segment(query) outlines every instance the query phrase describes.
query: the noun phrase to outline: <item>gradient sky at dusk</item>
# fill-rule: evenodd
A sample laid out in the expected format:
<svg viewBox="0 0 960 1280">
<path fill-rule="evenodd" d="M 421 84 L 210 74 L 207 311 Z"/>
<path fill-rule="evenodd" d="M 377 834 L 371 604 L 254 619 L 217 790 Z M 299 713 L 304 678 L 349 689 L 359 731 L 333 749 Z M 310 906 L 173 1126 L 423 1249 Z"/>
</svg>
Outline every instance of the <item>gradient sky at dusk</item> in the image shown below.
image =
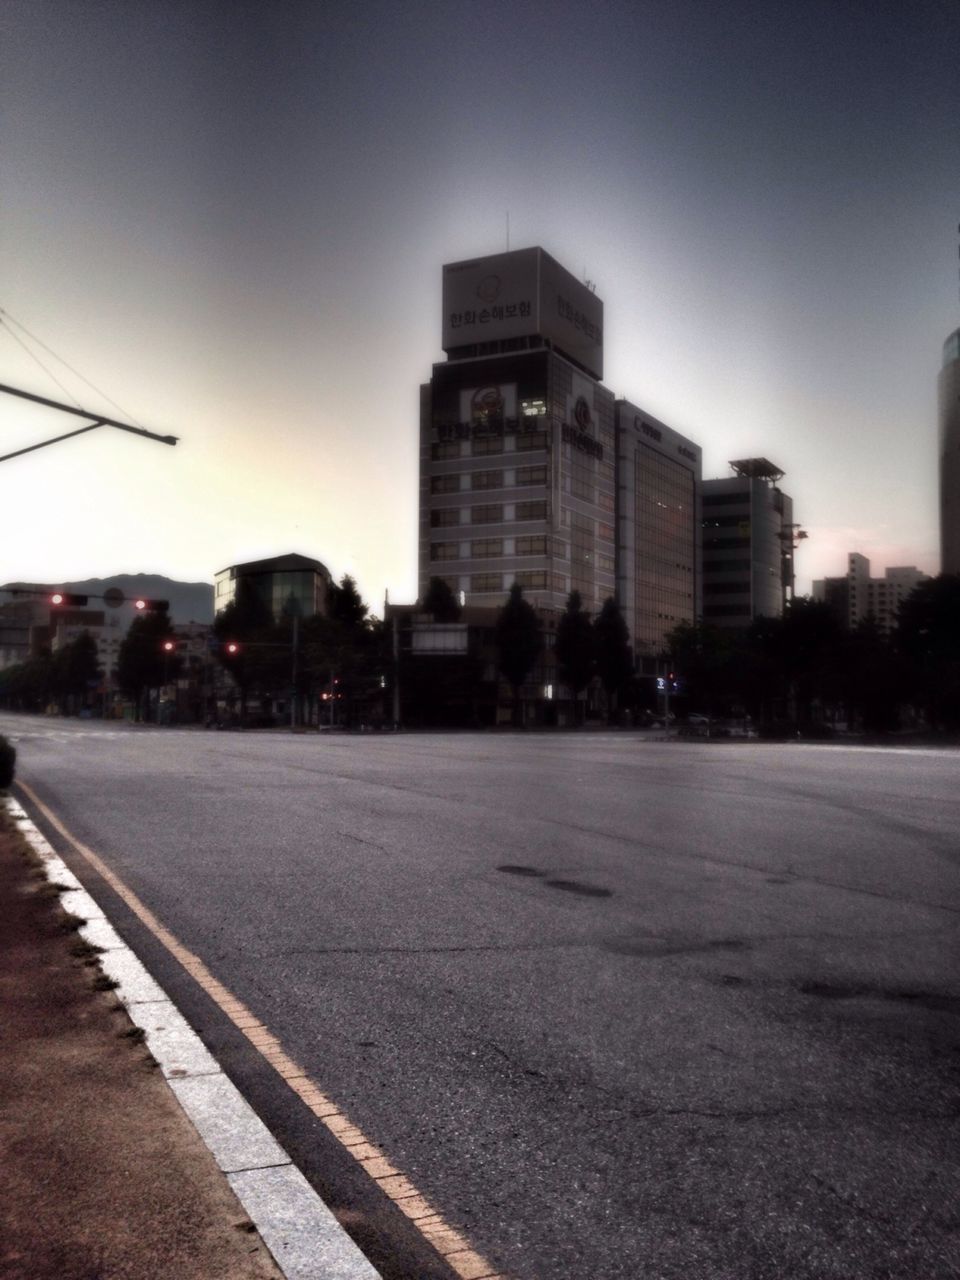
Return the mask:
<svg viewBox="0 0 960 1280">
<path fill-rule="evenodd" d="M 59 581 L 128 570 L 207 580 L 229 563 L 296 549 L 356 578 L 371 605 L 416 596 L 418 390 L 440 353 L 441 263 L 503 250 L 508 209 L 511 248 L 540 244 L 577 275 L 587 274 L 605 304 L 606 384 L 703 445 L 705 477 L 728 475 L 728 459 L 764 454 L 780 466 L 804 529 L 797 586 L 843 570 L 847 550 L 869 555 L 876 572 L 898 563 L 938 571 L 936 381 L 942 342 L 959 321 L 956 226 L 960 218 L 960 8 L 954 0 L 871 0 L 583 2 L 206 3 L 202 0 L 5 0 L 0 13 L 0 305 L 102 390 L 96 393 L 36 349 L 81 404 L 183 437 L 176 450 L 103 429 L 0 467 L 0 580 Z M 0 396 L 0 454 L 71 428 L 66 418 Z M 0 381 L 63 400 L 63 394 L 0 327 Z"/>
</svg>

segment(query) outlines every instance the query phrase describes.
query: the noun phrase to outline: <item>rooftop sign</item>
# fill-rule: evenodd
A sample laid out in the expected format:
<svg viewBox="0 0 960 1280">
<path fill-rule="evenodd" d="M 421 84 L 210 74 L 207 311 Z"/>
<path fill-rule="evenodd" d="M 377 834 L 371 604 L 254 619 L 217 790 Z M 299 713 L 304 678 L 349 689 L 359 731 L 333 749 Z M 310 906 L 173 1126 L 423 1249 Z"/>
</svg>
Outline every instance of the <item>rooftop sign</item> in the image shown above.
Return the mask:
<svg viewBox="0 0 960 1280">
<path fill-rule="evenodd" d="M 445 351 L 468 345 L 537 335 L 547 339 L 556 350 L 570 357 L 600 380 L 603 374 L 603 302 L 541 248 L 536 247 L 445 265 L 443 269 L 443 347 Z"/>
</svg>

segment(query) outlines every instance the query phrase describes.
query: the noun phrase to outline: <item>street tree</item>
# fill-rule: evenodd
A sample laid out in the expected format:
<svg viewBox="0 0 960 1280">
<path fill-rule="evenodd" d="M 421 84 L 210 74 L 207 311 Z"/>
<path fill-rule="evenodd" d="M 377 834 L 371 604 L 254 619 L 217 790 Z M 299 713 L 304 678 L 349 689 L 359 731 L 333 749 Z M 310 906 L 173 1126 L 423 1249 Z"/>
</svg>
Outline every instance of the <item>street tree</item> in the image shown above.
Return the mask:
<svg viewBox="0 0 960 1280">
<path fill-rule="evenodd" d="M 565 609 L 559 620 L 556 633 L 555 648 L 559 679 L 570 689 L 573 705 L 574 723 L 579 724 L 582 720 L 580 696 L 588 684 L 594 671 L 596 650 L 595 635 L 589 616 L 584 610 L 580 593 L 574 589 L 568 597 Z"/>
<path fill-rule="evenodd" d="M 618 603 L 613 597 L 607 597 L 594 623 L 597 669 L 607 696 L 608 716 L 611 723 L 615 723 L 620 696 L 632 677 L 633 666 L 628 627 Z"/>
<path fill-rule="evenodd" d="M 82 704 L 101 675 L 96 642 L 89 631 L 83 631 L 78 637 L 59 648 L 53 656 L 53 685 L 62 711 L 75 703 Z"/>
<path fill-rule="evenodd" d="M 424 612 L 431 615 L 436 623 L 456 623 L 460 618 L 462 611 L 460 604 L 451 587 L 445 579 L 435 576 L 430 578 L 428 589 L 421 607 Z"/>
<path fill-rule="evenodd" d="M 217 653 L 220 663 L 230 674 L 239 690 L 241 723 L 246 723 L 249 697 L 254 693 L 271 697 L 289 682 L 291 669 L 290 654 L 281 628 L 275 624 L 271 610 L 250 580 L 240 577 L 234 599 L 214 617 L 213 632 L 220 643 Z"/>
<path fill-rule="evenodd" d="M 163 643 L 172 633 L 172 624 L 166 608 L 141 614 L 134 619 L 119 649 L 117 667 L 117 680 L 121 689 L 134 703 L 136 721 L 149 716 L 150 691 L 159 688 L 170 671 L 170 659 L 163 651 Z"/>
<path fill-rule="evenodd" d="M 900 606 L 895 642 L 898 651 L 907 660 L 909 689 L 917 703 L 923 708 L 927 721 L 934 729 L 960 729 L 960 575 L 943 574 L 918 585 Z"/>
<path fill-rule="evenodd" d="M 512 715 L 515 727 L 521 723 L 520 689 L 535 665 L 542 647 L 540 628 L 535 610 L 523 597 L 522 587 L 515 581 L 510 589 L 507 601 L 498 613 L 495 628 L 499 669 L 511 686 L 513 702 Z"/>
</svg>

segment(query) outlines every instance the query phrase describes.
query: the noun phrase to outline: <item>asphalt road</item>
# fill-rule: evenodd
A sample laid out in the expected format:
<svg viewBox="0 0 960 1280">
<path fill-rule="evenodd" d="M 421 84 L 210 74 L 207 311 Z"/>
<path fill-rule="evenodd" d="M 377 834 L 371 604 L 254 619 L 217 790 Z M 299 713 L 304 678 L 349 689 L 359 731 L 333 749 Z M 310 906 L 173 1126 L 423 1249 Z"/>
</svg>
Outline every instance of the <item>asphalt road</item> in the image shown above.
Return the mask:
<svg viewBox="0 0 960 1280">
<path fill-rule="evenodd" d="M 638 734 L 302 736 L 146 729 L 0 715 L 0 731 L 18 741 L 20 776 L 272 1030 L 319 1084 L 488 1258 L 519 1280 L 946 1280 L 960 1275 L 960 753 L 669 742 Z"/>
</svg>

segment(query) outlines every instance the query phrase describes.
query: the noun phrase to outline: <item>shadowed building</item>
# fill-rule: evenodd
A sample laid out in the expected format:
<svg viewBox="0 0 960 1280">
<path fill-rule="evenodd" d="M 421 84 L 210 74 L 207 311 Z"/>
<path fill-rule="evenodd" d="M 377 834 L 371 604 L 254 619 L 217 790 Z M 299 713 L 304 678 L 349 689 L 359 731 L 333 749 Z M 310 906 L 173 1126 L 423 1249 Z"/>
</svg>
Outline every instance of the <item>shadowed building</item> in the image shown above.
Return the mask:
<svg viewBox="0 0 960 1280">
<path fill-rule="evenodd" d="M 847 576 L 813 581 L 812 597 L 830 605 L 843 626 L 851 629 L 868 617 L 872 617 L 883 632 L 888 634 L 895 628 L 900 605 L 922 581 L 928 581 L 928 576 L 912 565 L 887 568 L 883 578 L 870 577 L 870 561 L 860 553 L 849 553 Z"/>
<path fill-rule="evenodd" d="M 701 448 L 627 400 L 617 400 L 617 566 L 618 598 L 632 638 L 636 660 L 658 656 L 665 648 L 666 635 L 681 623 L 695 623 L 701 610 L 701 567 L 699 523 L 701 476 Z"/>
<path fill-rule="evenodd" d="M 471 605 L 500 608 L 513 581 L 520 582 L 528 599 L 542 610 L 561 612 L 571 589 L 581 592 L 585 608 L 593 614 L 615 590 L 615 431 L 613 394 L 602 385 L 603 303 L 539 247 L 446 265 L 443 270 L 443 345 L 448 361 L 434 366 L 431 380 L 421 391 L 420 468 L 419 591 L 424 598 L 431 576 L 441 577 Z"/>
<path fill-rule="evenodd" d="M 792 524 L 792 499 L 777 486 L 784 473 L 764 457 L 731 462 L 733 477 L 703 481 L 702 492 L 703 600 L 703 622 L 709 625 L 744 629 L 758 616 L 779 617 L 793 590 L 793 550 L 796 526 Z"/>
<path fill-rule="evenodd" d="M 215 574 L 215 612 L 219 613 L 236 598 L 241 582 L 246 582 L 257 594 L 276 622 L 291 612 L 303 617 L 325 614 L 327 609 L 327 593 L 332 581 L 329 572 L 321 562 L 295 553 L 227 567 Z"/>
<path fill-rule="evenodd" d="M 944 345 L 942 364 L 938 379 L 939 417 L 939 450 L 941 573 L 960 574 L 960 328 L 951 334 Z"/>
</svg>

